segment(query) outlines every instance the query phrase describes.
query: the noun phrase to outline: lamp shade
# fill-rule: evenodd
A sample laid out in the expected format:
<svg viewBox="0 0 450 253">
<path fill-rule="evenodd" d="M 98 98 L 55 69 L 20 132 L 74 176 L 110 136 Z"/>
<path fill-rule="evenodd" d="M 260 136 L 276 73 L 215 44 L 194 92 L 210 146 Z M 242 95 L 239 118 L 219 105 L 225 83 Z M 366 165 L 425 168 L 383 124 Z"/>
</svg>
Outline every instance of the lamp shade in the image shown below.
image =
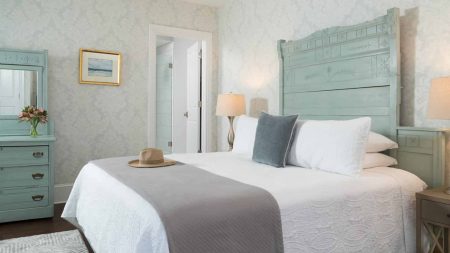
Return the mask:
<svg viewBox="0 0 450 253">
<path fill-rule="evenodd" d="M 435 119 L 450 119 L 450 77 L 443 78 L 437 78 L 432 80 L 432 82 L 429 97 L 428 114 L 428 118 Z"/>
<path fill-rule="evenodd" d="M 220 94 L 218 97 L 216 111 L 216 115 L 221 116 L 238 116 L 244 114 L 245 114 L 246 109 L 245 104 L 245 99 L 244 95 L 240 94 L 228 93 L 224 93 L 226 94 Z"/>
</svg>

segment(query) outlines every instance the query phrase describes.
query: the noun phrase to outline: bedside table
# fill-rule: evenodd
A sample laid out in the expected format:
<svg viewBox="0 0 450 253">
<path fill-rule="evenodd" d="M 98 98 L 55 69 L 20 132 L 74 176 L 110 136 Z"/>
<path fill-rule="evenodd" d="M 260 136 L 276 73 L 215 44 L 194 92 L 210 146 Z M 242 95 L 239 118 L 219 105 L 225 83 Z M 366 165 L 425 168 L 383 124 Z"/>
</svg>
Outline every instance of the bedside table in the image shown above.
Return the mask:
<svg viewBox="0 0 450 253">
<path fill-rule="evenodd" d="M 422 249 L 422 237 L 424 234 L 428 234 L 430 241 L 430 250 L 427 252 L 440 252 L 445 253 L 449 252 L 449 242 L 450 214 L 450 195 L 444 193 L 445 187 L 426 190 L 416 194 L 416 247 L 417 253 L 423 252 Z"/>
<path fill-rule="evenodd" d="M 444 185 L 445 179 L 446 150 L 447 148 L 446 135 L 450 137 L 450 129 L 434 128 L 402 127 L 398 127 L 397 134 L 398 132 L 397 138 L 399 146 L 399 150 L 395 150 L 398 162 L 398 168 L 408 171 L 418 176 L 427 183 L 428 187 L 440 187 Z"/>
</svg>

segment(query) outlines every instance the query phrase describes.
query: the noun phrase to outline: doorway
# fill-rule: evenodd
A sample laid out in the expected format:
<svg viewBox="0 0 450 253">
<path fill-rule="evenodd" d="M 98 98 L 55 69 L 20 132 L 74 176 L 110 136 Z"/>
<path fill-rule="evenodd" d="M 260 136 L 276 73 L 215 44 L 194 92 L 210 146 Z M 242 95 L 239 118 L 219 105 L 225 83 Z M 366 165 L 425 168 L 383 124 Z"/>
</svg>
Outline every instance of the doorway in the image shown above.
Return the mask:
<svg viewBox="0 0 450 253">
<path fill-rule="evenodd" d="M 154 61 L 150 60 L 150 76 L 153 71 L 154 77 L 150 77 L 149 102 L 149 111 L 154 113 L 149 113 L 149 145 L 162 149 L 166 153 L 192 153 L 208 151 L 209 138 L 207 108 L 209 96 L 210 74 L 211 70 L 209 64 L 208 57 L 212 52 L 207 46 L 211 43 L 210 36 L 206 36 L 201 32 L 175 28 L 150 25 L 150 59 L 154 51 Z M 154 49 L 152 42 L 154 38 Z M 152 90 L 154 95 L 152 101 Z"/>
<path fill-rule="evenodd" d="M 156 147 L 161 149 L 166 153 L 190 153 L 201 152 L 201 74 L 201 42 L 191 39 L 162 36 L 157 36 L 156 75 Z"/>
</svg>

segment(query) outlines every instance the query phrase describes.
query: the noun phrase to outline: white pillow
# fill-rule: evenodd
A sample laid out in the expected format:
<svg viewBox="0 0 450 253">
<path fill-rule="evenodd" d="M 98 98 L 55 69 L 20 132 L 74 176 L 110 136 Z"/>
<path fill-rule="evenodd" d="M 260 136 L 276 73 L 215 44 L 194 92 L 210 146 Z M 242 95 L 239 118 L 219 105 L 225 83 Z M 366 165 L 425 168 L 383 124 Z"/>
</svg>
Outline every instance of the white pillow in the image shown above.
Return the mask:
<svg viewBox="0 0 450 253">
<path fill-rule="evenodd" d="M 363 169 L 365 169 L 377 167 L 387 167 L 395 165 L 397 165 L 397 160 L 394 158 L 381 153 L 366 153 L 364 157 L 363 164 Z"/>
<path fill-rule="evenodd" d="M 341 174 L 350 175 L 356 174 L 360 172 L 362 168 L 362 161 L 365 153 L 365 149 L 371 125 L 371 119 L 367 117 L 352 120 L 342 121 L 336 121 L 332 120 L 324 121 L 308 121 L 303 124 L 293 142 L 292 147 L 295 151 L 290 157 L 290 163 L 301 167 L 317 169 Z"/>
<path fill-rule="evenodd" d="M 294 127 L 293 133 L 291 146 L 289 150 L 286 162 L 287 164 L 296 165 L 298 164 L 297 160 L 296 155 L 298 152 L 298 145 L 296 145 L 298 142 L 298 138 L 300 131 L 301 127 L 308 121 L 302 120 L 297 120 L 297 121 Z"/>
<path fill-rule="evenodd" d="M 398 144 L 397 143 L 382 135 L 374 132 L 370 132 L 367 145 L 366 148 L 366 152 L 369 153 L 376 153 L 384 151 L 389 149 L 393 149 L 398 148 Z"/>
<path fill-rule="evenodd" d="M 253 153 L 253 149 L 255 141 L 256 130 L 258 123 L 258 119 L 250 117 L 243 115 L 238 118 L 236 124 L 235 137 L 232 152 L 237 153 L 246 154 L 251 156 Z"/>
</svg>

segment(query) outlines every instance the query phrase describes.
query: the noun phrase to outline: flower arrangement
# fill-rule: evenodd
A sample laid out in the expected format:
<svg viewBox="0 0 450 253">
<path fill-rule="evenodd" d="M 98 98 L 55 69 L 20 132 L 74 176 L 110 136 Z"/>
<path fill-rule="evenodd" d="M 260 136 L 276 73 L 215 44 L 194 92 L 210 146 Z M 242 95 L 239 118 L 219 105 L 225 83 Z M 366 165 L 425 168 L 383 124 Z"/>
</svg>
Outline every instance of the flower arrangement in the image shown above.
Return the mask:
<svg viewBox="0 0 450 253">
<path fill-rule="evenodd" d="M 31 137 L 35 137 L 38 135 L 37 128 L 37 127 L 39 123 L 43 123 L 44 124 L 48 122 L 48 118 L 47 111 L 41 108 L 39 108 L 32 106 L 26 106 L 21 112 L 19 116 L 18 116 L 20 121 L 26 121 L 30 123 L 31 125 L 31 129 L 30 133 Z"/>
</svg>

